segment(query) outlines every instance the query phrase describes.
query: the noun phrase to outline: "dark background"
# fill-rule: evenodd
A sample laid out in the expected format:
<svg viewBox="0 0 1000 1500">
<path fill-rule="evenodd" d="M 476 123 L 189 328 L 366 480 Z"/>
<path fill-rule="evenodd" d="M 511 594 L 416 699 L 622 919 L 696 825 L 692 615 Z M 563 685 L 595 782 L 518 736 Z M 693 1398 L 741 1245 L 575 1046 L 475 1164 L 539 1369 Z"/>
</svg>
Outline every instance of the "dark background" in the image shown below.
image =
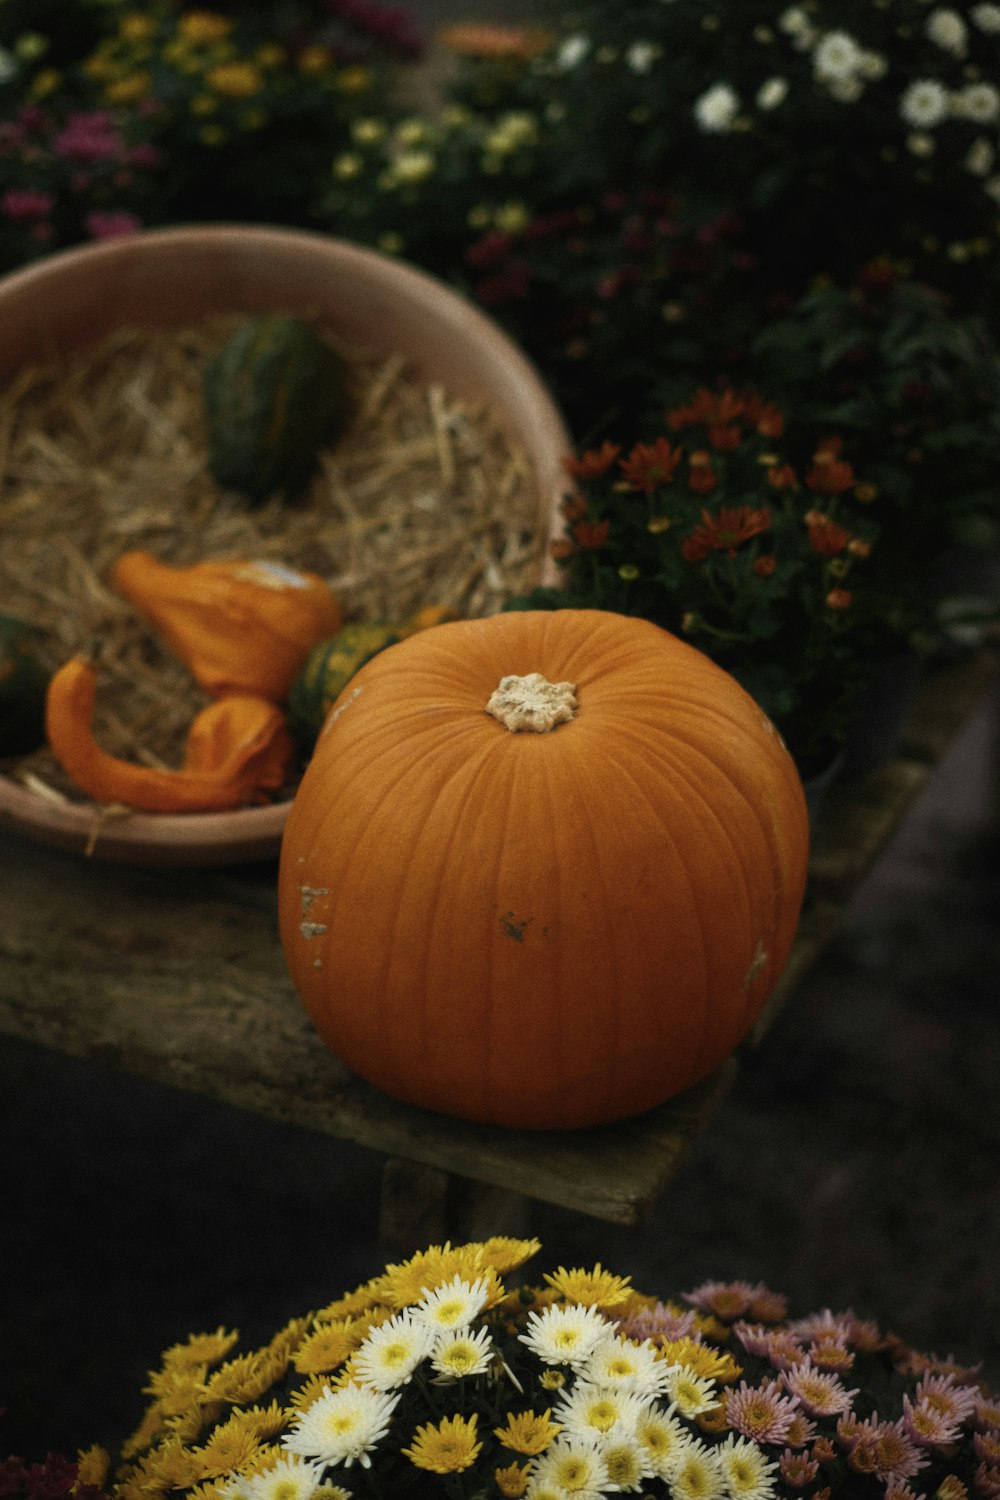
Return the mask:
<svg viewBox="0 0 1000 1500">
<path fill-rule="evenodd" d="M 965 728 L 893 844 L 857 893 L 831 951 L 792 1001 L 649 1219 L 638 1229 L 621 1229 L 538 1204 L 531 1227 L 544 1242 L 537 1271 L 601 1261 L 645 1291 L 673 1296 L 709 1278 L 761 1280 L 790 1297 L 792 1313 L 851 1307 L 931 1352 L 973 1363 L 1000 1389 L 1000 864 L 996 838 L 998 692 Z M 139 1420 L 145 1375 L 163 1348 L 194 1331 L 237 1326 L 248 1345 L 375 1274 L 385 1262 L 376 1234 L 381 1161 L 377 1155 L 0 1037 L 0 1409 L 0 1452 L 32 1458 L 122 1438 Z M 478 14 L 515 20 L 537 15 L 535 0 L 424 0 L 412 8 L 425 27 Z M 443 62 L 432 53 L 430 85 Z"/>
<path fill-rule="evenodd" d="M 708 1278 L 761 1280 L 790 1296 L 793 1314 L 826 1306 L 875 1318 L 928 1352 L 976 1363 L 1000 1389 L 1000 1030 L 997 1026 L 1000 870 L 992 821 L 998 693 L 971 719 L 878 866 L 859 889 L 831 951 L 790 1003 L 649 1219 L 638 1229 L 619 1228 L 538 1204 L 531 1228 L 544 1241 L 537 1271 L 600 1261 L 648 1292 L 674 1296 Z M 378 1272 L 385 1260 L 376 1235 L 381 1161 L 375 1154 L 7 1040 L 0 1043 L 0 1151 L 3 1221 L 0 1231 L 0 1451 L 31 1458 L 121 1438 L 139 1419 L 145 1373 L 163 1348 L 196 1330 L 238 1326 L 248 1343 L 262 1341 L 289 1317 L 319 1306 Z"/>
</svg>

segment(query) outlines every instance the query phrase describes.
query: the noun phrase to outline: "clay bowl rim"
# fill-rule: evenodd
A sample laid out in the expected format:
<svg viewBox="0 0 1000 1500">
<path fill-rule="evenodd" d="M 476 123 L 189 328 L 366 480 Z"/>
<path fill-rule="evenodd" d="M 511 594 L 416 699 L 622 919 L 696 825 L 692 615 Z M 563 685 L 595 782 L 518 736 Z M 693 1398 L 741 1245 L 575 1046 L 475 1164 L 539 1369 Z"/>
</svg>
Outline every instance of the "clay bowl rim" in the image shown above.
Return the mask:
<svg viewBox="0 0 1000 1500">
<path fill-rule="evenodd" d="M 418 311 L 476 349 L 488 380 L 500 378 L 510 406 L 506 418 L 526 421 L 528 430 L 520 436 L 535 473 L 540 525 L 552 536 L 558 524 L 558 501 L 566 487 L 561 460 L 572 451 L 572 441 L 562 414 L 534 364 L 487 313 L 422 268 L 333 235 L 247 223 L 187 225 L 144 231 L 124 239 L 90 243 L 59 251 L 0 277 L 0 312 L 23 301 L 37 316 L 47 289 L 61 283 L 85 295 L 92 276 L 118 269 L 141 285 L 143 268 L 162 260 L 164 252 L 237 257 L 252 281 L 253 263 L 275 255 L 294 265 L 347 273 L 363 285 L 377 286 L 392 303 Z M 0 826 L 18 831 L 45 844 L 107 860 L 145 865 L 224 866 L 277 858 L 291 799 L 225 812 L 166 814 L 109 811 L 91 804 L 52 801 L 0 772 Z M 63 347 L 81 349 L 124 320 L 102 316 L 91 337 L 70 337 Z M 25 363 L 15 355 L 0 372 L 2 380 Z M 59 348 L 59 327 L 46 323 L 47 332 Z M 255 310 L 278 309 L 277 300 L 266 298 Z M 156 325 L 155 309 L 142 321 Z"/>
</svg>

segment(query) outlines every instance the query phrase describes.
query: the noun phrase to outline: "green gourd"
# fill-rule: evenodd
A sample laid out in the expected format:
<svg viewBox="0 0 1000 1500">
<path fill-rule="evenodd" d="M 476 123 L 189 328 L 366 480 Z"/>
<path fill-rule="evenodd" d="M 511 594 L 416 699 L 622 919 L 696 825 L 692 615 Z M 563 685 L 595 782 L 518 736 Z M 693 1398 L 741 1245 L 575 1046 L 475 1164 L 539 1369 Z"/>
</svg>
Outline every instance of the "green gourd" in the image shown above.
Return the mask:
<svg viewBox="0 0 1000 1500">
<path fill-rule="evenodd" d="M 292 684 L 288 700 L 289 719 L 294 736 L 303 749 L 310 751 L 332 706 L 348 682 L 365 662 L 382 650 L 400 640 L 402 635 L 397 627 L 383 620 L 351 622 L 313 648 Z"/>
<path fill-rule="evenodd" d="M 243 494 L 254 505 L 277 493 L 292 499 L 301 492 L 316 469 L 321 449 L 339 439 L 349 416 L 349 399 L 344 362 L 310 325 L 286 314 L 267 314 L 248 319 L 210 359 L 203 376 L 203 403 L 208 431 L 210 471 L 219 485 Z"/>
<path fill-rule="evenodd" d="M 45 742 L 45 703 L 50 674 L 40 661 L 35 650 L 35 632 L 29 624 L 13 616 L 0 614 L 0 759 L 29 753 Z"/>
</svg>

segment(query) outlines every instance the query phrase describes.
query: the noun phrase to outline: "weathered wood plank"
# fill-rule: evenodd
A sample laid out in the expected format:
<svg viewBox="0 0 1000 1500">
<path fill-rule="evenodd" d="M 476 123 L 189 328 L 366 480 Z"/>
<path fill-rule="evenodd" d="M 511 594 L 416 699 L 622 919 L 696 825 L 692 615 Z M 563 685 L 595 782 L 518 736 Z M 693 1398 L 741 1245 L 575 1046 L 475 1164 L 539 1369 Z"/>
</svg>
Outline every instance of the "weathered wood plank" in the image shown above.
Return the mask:
<svg viewBox="0 0 1000 1500">
<path fill-rule="evenodd" d="M 410 1167 L 386 1168 L 386 1228 L 400 1243 L 408 1237 L 407 1171 L 425 1170 L 438 1185 L 436 1223 L 468 1219 L 486 1188 L 516 1200 L 536 1198 L 611 1222 L 636 1225 L 652 1207 L 721 1103 L 739 1067 L 732 1058 L 694 1090 L 637 1119 L 594 1130 L 565 1133 L 512 1132 L 452 1120 L 394 1102 L 352 1075 L 319 1041 L 288 979 L 277 933 L 274 867 L 266 865 L 228 871 L 141 870 L 43 848 L 3 829 L 0 839 L 0 1031 L 327 1135 L 348 1139 Z M 985 654 L 930 675 L 906 730 L 907 753 L 874 773 L 833 789 L 815 831 L 809 897 L 789 966 L 748 1044 L 757 1044 L 831 939 L 846 901 L 918 796 L 934 764 L 990 682 L 996 662 Z"/>
<path fill-rule="evenodd" d="M 636 1223 L 659 1193 L 724 1093 L 732 1074 L 728 1066 L 689 1094 L 648 1115 L 605 1130 L 539 1135 L 475 1126 L 396 1103 L 352 1075 L 320 1042 L 286 975 L 277 935 L 272 875 L 142 871 L 85 860 L 10 836 L 0 852 L 0 888 L 5 892 L 0 951 L 0 1031 L 312 1130 L 350 1139 L 359 1145 L 616 1222 Z"/>
</svg>

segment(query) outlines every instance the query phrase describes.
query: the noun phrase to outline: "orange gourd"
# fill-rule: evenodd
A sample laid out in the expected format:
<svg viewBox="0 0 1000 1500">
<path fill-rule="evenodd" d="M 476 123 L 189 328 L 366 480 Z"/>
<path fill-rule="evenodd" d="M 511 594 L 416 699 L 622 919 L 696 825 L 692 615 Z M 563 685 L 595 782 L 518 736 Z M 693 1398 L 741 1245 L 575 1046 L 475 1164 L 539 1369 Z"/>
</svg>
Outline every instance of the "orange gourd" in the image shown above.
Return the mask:
<svg viewBox="0 0 1000 1500">
<path fill-rule="evenodd" d="M 96 696 L 96 675 L 85 659 L 76 656 L 60 667 L 49 682 L 45 710 L 46 733 L 52 753 L 66 772 L 87 795 L 102 803 L 118 803 L 143 811 L 169 813 L 225 810 L 264 800 L 287 779 L 294 757 L 294 746 L 282 709 L 265 699 L 243 695 L 232 695 L 209 705 L 196 716 L 187 735 L 183 768 L 170 770 L 138 765 L 107 753 L 96 741 L 92 727 Z"/>
<path fill-rule="evenodd" d="M 184 662 L 200 686 L 213 697 L 235 692 L 265 697 L 276 703 L 284 702 L 292 681 L 314 645 L 339 629 L 342 618 L 341 605 L 320 576 L 269 562 L 237 561 L 205 561 L 181 568 L 162 563 L 145 551 L 136 550 L 120 556 L 112 570 L 112 582 L 156 627 L 174 653 Z"/>
<path fill-rule="evenodd" d="M 782 740 L 752 698 L 703 654 L 647 621 L 597 611 L 507 612 L 487 619 L 447 623 L 389 647 L 364 665 L 333 706 L 289 812 L 279 864 L 279 926 L 289 972 L 321 1036 L 352 1070 L 395 1097 L 447 1114 L 513 1127 L 559 1129 L 598 1124 L 647 1110 L 705 1077 L 744 1037 L 783 969 L 796 931 L 806 878 L 808 823 L 800 779 Z"/>
</svg>

